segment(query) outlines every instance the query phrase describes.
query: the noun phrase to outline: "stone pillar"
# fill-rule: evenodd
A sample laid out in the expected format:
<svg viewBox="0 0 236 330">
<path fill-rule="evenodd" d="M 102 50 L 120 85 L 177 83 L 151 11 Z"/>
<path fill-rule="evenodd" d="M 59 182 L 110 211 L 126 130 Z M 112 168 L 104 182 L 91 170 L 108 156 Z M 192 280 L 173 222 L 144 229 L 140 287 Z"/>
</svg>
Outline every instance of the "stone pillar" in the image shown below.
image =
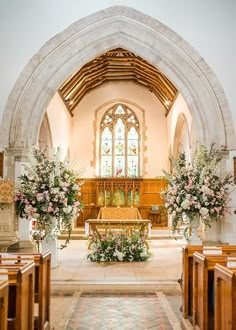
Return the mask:
<svg viewBox="0 0 236 330">
<path fill-rule="evenodd" d="M 0 217 L 4 223 L 2 228 L 0 225 L 0 238 L 4 237 L 12 241 L 21 240 L 31 240 L 31 233 L 30 222 L 25 219 L 21 219 L 16 215 L 14 203 L 11 207 L 3 211 L 0 211 Z M 24 171 L 22 164 L 26 164 L 28 161 L 28 149 L 20 148 L 10 148 L 5 150 L 5 164 L 6 168 L 5 173 L 7 178 L 13 180 L 16 186 L 18 182 L 18 178 Z M 4 215 L 1 213 L 4 212 Z"/>
</svg>

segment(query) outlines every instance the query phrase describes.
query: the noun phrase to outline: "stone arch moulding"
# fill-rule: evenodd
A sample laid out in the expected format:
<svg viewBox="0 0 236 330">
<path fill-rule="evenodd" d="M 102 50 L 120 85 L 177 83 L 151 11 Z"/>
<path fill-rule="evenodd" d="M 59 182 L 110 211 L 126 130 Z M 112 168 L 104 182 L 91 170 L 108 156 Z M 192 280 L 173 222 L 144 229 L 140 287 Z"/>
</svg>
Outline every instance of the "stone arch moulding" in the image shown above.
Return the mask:
<svg viewBox="0 0 236 330">
<path fill-rule="evenodd" d="M 198 133 L 198 139 L 201 143 L 210 144 L 211 142 L 231 148 L 235 145 L 235 138 L 231 114 L 222 88 L 216 77 L 207 64 L 193 48 L 172 30 L 155 19 L 129 7 L 114 6 L 88 16 L 74 23 L 65 30 L 46 43 L 30 61 L 22 71 L 8 99 L 3 115 L 0 139 L 8 150 L 23 150 L 36 143 L 40 124 L 48 104 L 59 87 L 70 75 L 91 59 L 113 48 L 121 47 L 130 50 L 151 63 L 164 73 L 176 86 L 184 98 L 193 117 Z"/>
</svg>

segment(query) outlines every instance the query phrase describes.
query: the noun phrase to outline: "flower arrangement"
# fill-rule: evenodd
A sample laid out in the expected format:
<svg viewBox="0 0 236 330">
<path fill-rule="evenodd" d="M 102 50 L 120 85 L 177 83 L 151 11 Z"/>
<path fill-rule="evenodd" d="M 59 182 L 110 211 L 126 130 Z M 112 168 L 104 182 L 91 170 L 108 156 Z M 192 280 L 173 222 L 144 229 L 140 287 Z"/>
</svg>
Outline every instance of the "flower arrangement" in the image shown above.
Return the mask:
<svg viewBox="0 0 236 330">
<path fill-rule="evenodd" d="M 66 239 L 65 244 L 61 245 L 61 248 L 65 247 L 69 242 L 72 229 L 72 220 L 78 215 L 81 210 L 81 204 L 77 197 L 80 195 L 80 188 L 83 182 L 78 182 L 78 173 L 70 169 L 68 161 L 60 162 L 60 150 L 58 149 L 56 154 L 52 154 L 48 160 L 46 156 L 46 151 L 41 151 L 35 147 L 30 154 L 30 166 L 25 166 L 25 173 L 19 177 L 19 188 L 15 195 L 16 207 L 16 212 L 21 217 L 29 220 L 36 219 L 37 231 L 41 238 L 49 238 L 56 237 L 62 232 L 67 232 L 68 235 Z"/>
<path fill-rule="evenodd" d="M 115 232 L 110 232 L 107 234 L 103 234 L 100 238 L 96 232 L 88 237 L 91 244 L 92 252 L 88 254 L 87 258 L 91 261 L 95 262 L 118 261 L 122 262 L 145 261 L 150 258 L 150 253 L 145 244 L 145 235 L 141 235 L 141 237 L 139 233 L 134 233 L 128 237 L 125 233 Z"/>
<path fill-rule="evenodd" d="M 172 163 L 173 169 L 171 173 L 164 172 L 169 182 L 167 190 L 163 191 L 161 194 L 165 201 L 165 206 L 172 219 L 172 230 L 175 234 L 179 222 L 186 225 L 184 233 L 185 237 L 188 237 L 189 230 L 191 227 L 191 220 L 194 215 L 199 214 L 201 219 L 206 226 L 207 227 L 211 227 L 212 221 L 219 219 L 227 212 L 227 204 L 229 200 L 230 186 L 235 184 L 233 176 L 228 174 L 224 177 L 221 177 L 217 175 L 222 158 L 219 151 L 213 144 L 209 150 L 204 146 L 202 144 L 194 154 L 192 163 L 186 161 L 186 157 L 184 153 L 179 154 L 178 158 L 176 159 L 172 157 Z"/>
</svg>

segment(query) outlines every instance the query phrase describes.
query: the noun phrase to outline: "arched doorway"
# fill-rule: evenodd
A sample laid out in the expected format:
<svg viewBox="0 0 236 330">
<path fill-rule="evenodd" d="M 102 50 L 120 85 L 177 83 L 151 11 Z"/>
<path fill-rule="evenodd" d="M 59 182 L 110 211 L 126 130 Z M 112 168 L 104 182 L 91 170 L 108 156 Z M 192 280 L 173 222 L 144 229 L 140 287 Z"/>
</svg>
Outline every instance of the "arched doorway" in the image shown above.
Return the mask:
<svg viewBox="0 0 236 330">
<path fill-rule="evenodd" d="M 119 6 L 115 6 L 89 16 L 73 24 L 67 29 L 52 39 L 45 45 L 38 52 L 27 65 L 18 79 L 9 97 L 3 116 L 5 139 L 2 146 L 8 149 L 8 155 L 19 157 L 30 146 L 36 143 L 42 118 L 51 99 L 60 85 L 66 78 L 92 58 L 112 48 L 121 47 L 128 49 L 142 57 L 163 72 L 175 85 L 183 96 L 193 117 L 195 131 L 197 132 L 199 142 L 207 144 L 214 142 L 218 145 L 232 147 L 235 143 L 235 138 L 231 115 L 222 89 L 216 77 L 202 58 L 195 50 L 173 31 L 156 20 L 131 8 Z"/>
</svg>

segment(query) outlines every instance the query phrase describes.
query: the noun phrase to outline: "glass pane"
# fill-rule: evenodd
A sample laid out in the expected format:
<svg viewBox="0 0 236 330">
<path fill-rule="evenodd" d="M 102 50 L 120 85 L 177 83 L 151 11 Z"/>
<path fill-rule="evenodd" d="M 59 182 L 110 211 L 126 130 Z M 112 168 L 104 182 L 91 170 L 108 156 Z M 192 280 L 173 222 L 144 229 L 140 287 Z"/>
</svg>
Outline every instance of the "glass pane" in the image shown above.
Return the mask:
<svg viewBox="0 0 236 330">
<path fill-rule="evenodd" d="M 115 164 L 114 169 L 115 171 L 114 176 L 120 176 L 118 177 L 123 176 L 125 176 L 125 158 L 124 156 L 122 157 L 115 157 Z"/>
<path fill-rule="evenodd" d="M 133 127 L 129 130 L 128 135 L 128 155 L 134 156 L 138 155 L 138 134 L 135 128 Z"/>
<path fill-rule="evenodd" d="M 101 176 L 105 177 L 110 176 L 112 176 L 112 157 L 110 156 L 102 156 L 101 159 Z"/>
<path fill-rule="evenodd" d="M 115 155 L 119 156 L 120 155 L 124 155 L 125 153 L 125 139 L 124 141 L 125 133 L 125 128 L 123 123 L 121 119 L 118 119 L 118 120 L 115 126 L 115 143 L 114 148 L 115 146 Z"/>
<path fill-rule="evenodd" d="M 119 104 L 115 111 L 115 114 L 121 115 L 126 113 L 125 112 L 122 106 L 120 105 Z"/>
<path fill-rule="evenodd" d="M 106 156 L 107 155 L 111 155 L 112 153 L 112 134 L 110 130 L 106 127 L 102 133 L 101 140 L 101 154 Z"/>
<path fill-rule="evenodd" d="M 125 131 L 125 127 L 123 122 L 121 118 L 120 117 L 117 121 L 116 125 L 115 126 L 115 139 L 117 140 L 124 139 Z"/>
<path fill-rule="evenodd" d="M 138 156 L 128 156 L 128 176 L 131 177 L 137 177 L 139 175 L 138 170 Z"/>
<path fill-rule="evenodd" d="M 105 114 L 105 118 L 104 116 L 103 120 L 101 124 L 101 127 L 104 127 L 102 126 L 107 125 L 111 123 L 112 121 L 112 117 L 111 116 L 107 114 L 106 116 Z"/>
<path fill-rule="evenodd" d="M 138 123 L 137 122 L 137 121 L 134 115 L 133 114 L 128 117 L 128 122 L 134 124 Z"/>
</svg>

